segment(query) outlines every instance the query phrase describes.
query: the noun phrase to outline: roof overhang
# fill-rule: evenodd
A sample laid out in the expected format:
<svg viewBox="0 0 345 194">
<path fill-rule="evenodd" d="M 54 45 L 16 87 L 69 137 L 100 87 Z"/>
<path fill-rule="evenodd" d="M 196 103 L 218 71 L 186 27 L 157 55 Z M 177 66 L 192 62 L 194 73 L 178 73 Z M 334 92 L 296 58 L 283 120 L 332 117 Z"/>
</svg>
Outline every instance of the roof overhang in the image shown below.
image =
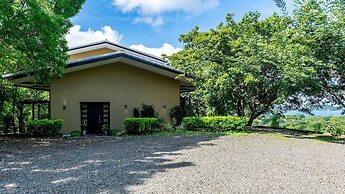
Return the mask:
<svg viewBox="0 0 345 194">
<path fill-rule="evenodd" d="M 123 51 L 119 51 L 111 53 L 82 59 L 71 61 L 66 64 L 65 70 L 65 74 L 69 73 L 97 67 L 105 65 L 112 64 L 119 62 L 122 62 L 135 67 L 156 73 L 165 76 L 175 79 L 180 75 L 185 73 L 173 68 L 169 65 L 160 61 L 155 60 L 151 60 L 146 57 Z M 17 72 L 19 73 L 4 75 L 3 78 L 8 79 L 17 86 L 35 89 L 40 90 L 50 91 L 50 84 L 36 83 L 34 77 L 33 72 Z M 177 78 L 180 82 L 180 91 L 185 92 L 194 91 L 194 86 L 184 79 Z"/>
</svg>

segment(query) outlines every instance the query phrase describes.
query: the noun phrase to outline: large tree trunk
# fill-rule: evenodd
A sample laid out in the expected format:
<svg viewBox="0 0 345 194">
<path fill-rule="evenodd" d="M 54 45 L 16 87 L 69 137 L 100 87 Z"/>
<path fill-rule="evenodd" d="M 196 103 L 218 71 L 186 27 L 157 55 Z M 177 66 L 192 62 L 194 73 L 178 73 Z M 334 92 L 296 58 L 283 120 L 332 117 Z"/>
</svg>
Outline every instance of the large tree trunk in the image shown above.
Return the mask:
<svg viewBox="0 0 345 194">
<path fill-rule="evenodd" d="M 257 117 L 255 113 L 251 113 L 251 114 L 247 123 L 247 126 L 252 126 L 254 121 Z"/>
</svg>

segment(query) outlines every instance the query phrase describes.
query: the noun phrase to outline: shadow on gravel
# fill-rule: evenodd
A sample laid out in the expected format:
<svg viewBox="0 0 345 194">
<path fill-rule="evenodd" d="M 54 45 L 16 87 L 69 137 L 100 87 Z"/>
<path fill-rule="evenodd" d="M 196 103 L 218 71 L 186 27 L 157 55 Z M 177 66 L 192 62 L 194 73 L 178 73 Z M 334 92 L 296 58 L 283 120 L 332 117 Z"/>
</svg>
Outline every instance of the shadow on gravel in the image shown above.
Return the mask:
<svg viewBox="0 0 345 194">
<path fill-rule="evenodd" d="M 32 193 L 129 193 L 129 187 L 142 184 L 159 172 L 164 172 L 169 169 L 190 167 L 194 165 L 192 162 L 184 161 L 182 156 L 179 161 L 175 161 L 173 157 L 181 155 L 180 150 L 191 149 L 202 146 L 210 146 L 215 145 L 207 142 L 219 137 L 214 135 L 196 135 L 190 136 L 182 135 L 171 137 L 156 137 L 150 136 L 117 140 L 109 137 L 87 139 L 69 140 L 32 140 L 34 139 L 18 140 L 0 141 L 0 193 L 21 193 L 25 192 Z"/>
</svg>

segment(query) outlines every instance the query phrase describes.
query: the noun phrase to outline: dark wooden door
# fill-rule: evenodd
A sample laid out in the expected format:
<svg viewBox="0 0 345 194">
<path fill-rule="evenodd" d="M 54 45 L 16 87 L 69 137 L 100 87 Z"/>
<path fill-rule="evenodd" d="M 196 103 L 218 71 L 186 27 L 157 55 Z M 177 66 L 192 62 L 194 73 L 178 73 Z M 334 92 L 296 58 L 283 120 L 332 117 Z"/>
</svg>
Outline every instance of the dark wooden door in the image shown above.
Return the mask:
<svg viewBox="0 0 345 194">
<path fill-rule="evenodd" d="M 81 108 L 81 123 L 82 131 L 85 127 L 86 128 L 87 134 L 105 134 L 102 130 L 102 125 L 106 123 L 109 127 L 110 121 L 110 103 L 106 102 L 82 102 L 81 104 L 80 102 Z"/>
<path fill-rule="evenodd" d="M 87 119 L 88 127 L 87 134 L 102 134 L 103 132 L 102 133 L 103 109 L 103 104 L 101 103 L 90 103 L 88 104 Z"/>
</svg>

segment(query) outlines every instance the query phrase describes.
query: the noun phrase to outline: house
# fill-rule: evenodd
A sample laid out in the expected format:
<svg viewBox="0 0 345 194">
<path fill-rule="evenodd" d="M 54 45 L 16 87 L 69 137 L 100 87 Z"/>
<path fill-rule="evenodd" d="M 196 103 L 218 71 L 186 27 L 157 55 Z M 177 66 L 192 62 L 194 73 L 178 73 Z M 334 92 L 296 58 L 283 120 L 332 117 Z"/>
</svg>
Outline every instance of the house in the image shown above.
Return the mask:
<svg viewBox="0 0 345 194">
<path fill-rule="evenodd" d="M 27 73 L 21 72 L 5 75 L 2 77 L 12 81 L 16 86 L 49 91 L 50 97 L 50 103 L 51 119 L 64 119 L 63 134 L 67 134 L 72 131 L 81 130 L 83 126 L 87 126 L 87 134 L 98 134 L 103 133 L 100 127 L 104 124 L 109 124 L 111 129 L 116 128 L 121 129 L 125 128 L 123 122 L 125 118 L 133 117 L 133 109 L 139 107 L 143 104 L 152 105 L 159 116 L 168 121 L 170 120 L 169 115 L 170 109 L 180 103 L 180 93 L 190 91 L 193 86 L 186 81 L 175 77 L 184 73 L 170 66 L 168 61 L 158 57 L 106 41 L 90 44 L 72 48 L 68 52 L 70 59 L 65 68 L 65 73 L 63 77 L 59 79 L 53 77 L 49 84 L 35 83 L 33 76 Z"/>
</svg>

